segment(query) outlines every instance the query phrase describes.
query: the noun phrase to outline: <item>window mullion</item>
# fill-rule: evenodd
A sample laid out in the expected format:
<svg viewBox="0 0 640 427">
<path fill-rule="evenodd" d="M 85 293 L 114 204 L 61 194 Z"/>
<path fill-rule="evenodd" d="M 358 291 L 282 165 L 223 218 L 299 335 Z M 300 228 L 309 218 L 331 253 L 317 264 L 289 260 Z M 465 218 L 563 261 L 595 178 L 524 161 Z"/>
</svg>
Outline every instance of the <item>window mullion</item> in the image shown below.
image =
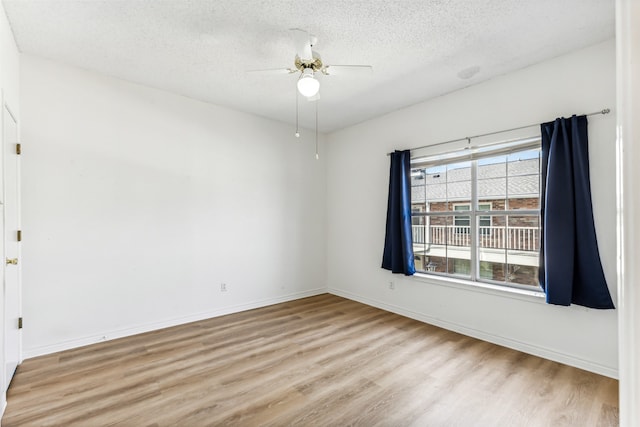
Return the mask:
<svg viewBox="0 0 640 427">
<path fill-rule="evenodd" d="M 477 162 L 475 160 L 471 162 L 471 199 L 469 227 L 470 233 L 470 270 L 471 280 L 476 281 L 478 268 L 477 257 L 477 237 L 478 239 L 476 213 L 478 205 Z"/>
</svg>

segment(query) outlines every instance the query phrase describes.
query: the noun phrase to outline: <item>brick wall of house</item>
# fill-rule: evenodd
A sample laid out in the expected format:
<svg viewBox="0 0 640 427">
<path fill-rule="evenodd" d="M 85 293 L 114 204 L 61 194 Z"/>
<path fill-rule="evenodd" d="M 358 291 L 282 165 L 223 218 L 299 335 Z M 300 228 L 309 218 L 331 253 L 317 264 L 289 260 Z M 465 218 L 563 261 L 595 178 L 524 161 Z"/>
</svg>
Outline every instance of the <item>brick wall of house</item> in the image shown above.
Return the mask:
<svg viewBox="0 0 640 427">
<path fill-rule="evenodd" d="M 509 200 L 508 206 L 509 210 L 520 210 L 518 209 L 534 210 L 539 209 L 539 198 L 513 198 Z M 460 201 L 438 202 L 432 202 L 428 203 L 429 207 L 428 212 L 455 212 L 455 205 L 470 205 L 469 201 L 462 200 Z M 490 200 L 480 200 L 479 203 L 484 204 L 491 203 L 491 210 L 506 210 L 505 199 L 492 199 Z M 425 203 L 416 203 L 412 205 L 412 212 L 426 212 Z"/>
</svg>

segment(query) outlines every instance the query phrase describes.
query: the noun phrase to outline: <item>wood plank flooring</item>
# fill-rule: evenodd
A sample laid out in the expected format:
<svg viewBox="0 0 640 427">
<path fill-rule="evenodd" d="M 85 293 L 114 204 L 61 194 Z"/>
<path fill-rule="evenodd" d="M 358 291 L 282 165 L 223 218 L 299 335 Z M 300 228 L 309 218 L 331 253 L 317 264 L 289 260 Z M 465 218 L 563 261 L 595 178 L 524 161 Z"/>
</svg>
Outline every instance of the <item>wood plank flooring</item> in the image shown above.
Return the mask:
<svg viewBox="0 0 640 427">
<path fill-rule="evenodd" d="M 8 406 L 2 421 L 3 426 L 445 426 L 618 426 L 618 381 L 484 342 L 345 299 L 327 294 L 198 322 L 30 359 L 21 364 L 8 392 Z"/>
</svg>

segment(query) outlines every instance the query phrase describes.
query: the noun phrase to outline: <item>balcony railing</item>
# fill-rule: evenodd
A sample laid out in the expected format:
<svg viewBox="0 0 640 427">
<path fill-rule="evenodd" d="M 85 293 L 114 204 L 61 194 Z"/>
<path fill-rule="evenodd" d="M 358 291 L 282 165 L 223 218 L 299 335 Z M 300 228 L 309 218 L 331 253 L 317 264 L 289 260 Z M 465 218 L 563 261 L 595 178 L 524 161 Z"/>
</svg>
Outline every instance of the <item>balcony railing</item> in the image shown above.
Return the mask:
<svg viewBox="0 0 640 427">
<path fill-rule="evenodd" d="M 539 229 L 536 227 L 518 227 L 492 226 L 479 226 L 478 243 L 479 247 L 488 248 L 502 248 L 526 251 L 538 251 L 539 245 Z M 414 244 L 426 244 L 460 246 L 470 246 L 470 226 L 438 225 L 433 226 L 417 225 L 412 225 L 413 241 Z"/>
</svg>

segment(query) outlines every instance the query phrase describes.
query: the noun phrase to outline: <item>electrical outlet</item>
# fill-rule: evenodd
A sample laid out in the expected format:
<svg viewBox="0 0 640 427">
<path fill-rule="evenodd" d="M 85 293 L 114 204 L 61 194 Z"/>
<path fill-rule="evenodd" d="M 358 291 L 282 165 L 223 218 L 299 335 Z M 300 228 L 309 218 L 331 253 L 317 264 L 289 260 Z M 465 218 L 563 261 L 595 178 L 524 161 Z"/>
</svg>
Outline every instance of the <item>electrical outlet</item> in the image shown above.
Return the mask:
<svg viewBox="0 0 640 427">
<path fill-rule="evenodd" d="M 227 287 L 226 283 L 221 283 L 220 286 L 220 290 L 221 292 L 225 292 L 227 291 Z"/>
<path fill-rule="evenodd" d="M 389 281 L 389 288 L 390 290 L 394 290 L 395 288 L 395 283 L 393 281 Z"/>
</svg>

